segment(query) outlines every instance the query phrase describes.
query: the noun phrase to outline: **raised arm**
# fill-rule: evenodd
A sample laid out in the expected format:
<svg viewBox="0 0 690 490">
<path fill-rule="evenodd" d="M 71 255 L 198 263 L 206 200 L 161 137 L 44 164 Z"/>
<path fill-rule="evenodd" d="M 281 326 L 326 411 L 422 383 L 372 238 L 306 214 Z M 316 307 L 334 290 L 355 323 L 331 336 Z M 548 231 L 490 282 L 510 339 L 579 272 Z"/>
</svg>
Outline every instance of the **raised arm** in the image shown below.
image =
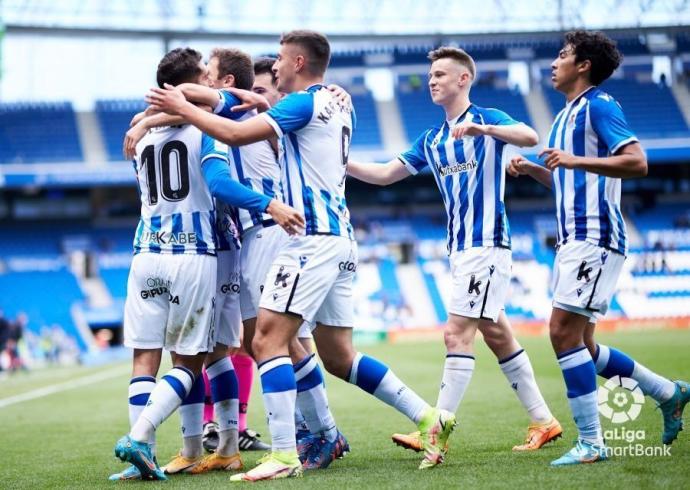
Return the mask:
<svg viewBox="0 0 690 490">
<path fill-rule="evenodd" d="M 383 186 L 397 182 L 411 175 L 409 171 L 400 160 L 396 158 L 384 164 L 376 163 L 362 163 L 349 160 L 347 167 L 347 172 L 350 176 L 367 183 Z"/>
<path fill-rule="evenodd" d="M 153 88 L 145 98 L 154 108 L 166 113 L 181 116 L 184 120 L 198 128 L 205 133 L 231 146 L 239 146 L 267 139 L 276 134 L 268 122 L 261 117 L 255 117 L 239 122 L 232 121 L 214 114 L 210 114 L 198 108 L 186 100 L 182 91 L 175 87 L 166 85 L 166 89 Z"/>
<path fill-rule="evenodd" d="M 184 94 L 186 100 L 195 104 L 203 104 L 215 108 L 221 100 L 221 96 L 218 90 L 216 89 L 193 83 L 182 83 L 176 87 Z"/>
<path fill-rule="evenodd" d="M 466 121 L 455 126 L 452 131 L 452 134 L 455 139 L 460 139 L 464 136 L 478 136 L 482 135 L 489 136 L 513 145 L 521 147 L 530 147 L 536 145 L 539 139 L 535 130 L 523 123 L 504 125 L 498 125 L 488 124 L 480 125 L 470 121 Z"/>
<path fill-rule="evenodd" d="M 648 171 L 647 158 L 638 142 L 632 142 L 619 149 L 614 155 L 607 157 L 584 157 L 576 156 L 555 148 L 547 148 L 541 151 L 540 156 L 546 155 L 545 164 L 551 170 L 561 167 L 572 169 L 579 169 L 598 174 L 603 176 L 617 178 L 634 178 L 646 176 Z"/>
</svg>

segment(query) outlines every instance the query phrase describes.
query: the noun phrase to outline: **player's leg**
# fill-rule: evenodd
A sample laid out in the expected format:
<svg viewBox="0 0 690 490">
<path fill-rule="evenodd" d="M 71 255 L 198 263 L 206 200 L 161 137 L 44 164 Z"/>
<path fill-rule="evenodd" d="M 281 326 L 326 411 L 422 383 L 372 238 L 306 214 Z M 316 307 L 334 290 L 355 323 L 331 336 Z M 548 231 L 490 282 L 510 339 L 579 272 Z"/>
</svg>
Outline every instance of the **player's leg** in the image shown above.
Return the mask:
<svg viewBox="0 0 690 490">
<path fill-rule="evenodd" d="M 302 359 L 313 353 L 313 337 L 311 332 L 312 328 L 310 324 L 305 322 L 301 325 L 297 335 L 297 341 L 301 348 L 293 348 L 294 342 L 291 345 L 291 354 L 294 365 L 295 357 L 292 352 L 300 349 L 300 358 L 297 362 Z M 296 437 L 298 444 L 298 450 L 299 452 L 300 439 L 309 436 L 311 433 L 306 420 L 299 406 L 299 390 L 298 393 L 298 400 L 295 412 Z"/>
<path fill-rule="evenodd" d="M 590 320 L 594 318 L 596 312 L 605 313 L 622 265 L 622 258 L 609 257 L 609 251 L 585 242 L 572 241 L 561 246 L 557 253 L 554 265 L 553 308 L 549 324 L 551 342 L 564 378 L 569 405 L 578 430 L 578 440 L 574 448 L 551 464 L 555 466 L 601 461 L 607 457 L 602 434 L 597 401 L 596 369 L 591 355 L 584 342 L 585 331 Z"/>
<path fill-rule="evenodd" d="M 683 381 L 672 381 L 654 372 L 625 353 L 612 347 L 596 343 L 594 337 L 595 323 L 590 321 L 585 332 L 585 342 L 594 360 L 598 375 L 604 378 L 609 379 L 615 376 L 631 378 L 636 381 L 643 393 L 657 401 L 662 414 L 664 427 L 662 437 L 662 444 L 671 444 L 677 437 L 683 426 L 682 414 L 685 407 L 690 401 L 690 384 Z"/>
<path fill-rule="evenodd" d="M 157 277 L 157 267 L 161 257 L 154 256 L 143 257 L 150 254 L 138 254 L 133 258 L 128 280 L 124 317 L 124 345 L 133 349 L 133 367 L 129 390 L 129 407 L 130 429 L 135 426 L 148 402 L 151 394 L 156 386 L 156 377 L 160 364 L 168 312 L 168 301 L 164 294 L 160 294 L 162 285 L 161 279 Z M 142 478 L 138 466 L 132 465 L 122 472 L 110 476 L 111 480 L 125 480 Z M 155 462 L 155 432 L 145 440 L 140 441 L 148 458 Z M 161 470 L 153 475 L 145 474 L 145 478 L 155 478 L 166 479 Z M 159 280 L 155 284 L 151 281 Z"/>
<path fill-rule="evenodd" d="M 530 417 L 530 422 L 524 444 L 513 447 L 513 450 L 535 450 L 561 436 L 562 430 L 559 422 L 554 418 L 545 401 L 538 387 L 530 360 L 527 354 L 516 340 L 505 312 L 501 310 L 497 322 L 485 321 L 480 322 L 479 328 L 487 345 L 499 360 L 499 365 L 507 380 Z"/>
<path fill-rule="evenodd" d="M 133 349 L 133 369 L 128 391 L 128 408 L 130 429 L 135 424 L 141 413 L 148 402 L 150 395 L 156 384 L 156 377 L 161 361 L 161 349 Z M 141 474 L 137 467 L 132 465 L 123 471 L 110 476 L 109 480 L 124 480 L 141 479 Z M 148 441 L 150 450 L 154 458 L 156 454 L 155 443 L 155 433 L 152 438 Z"/>
</svg>

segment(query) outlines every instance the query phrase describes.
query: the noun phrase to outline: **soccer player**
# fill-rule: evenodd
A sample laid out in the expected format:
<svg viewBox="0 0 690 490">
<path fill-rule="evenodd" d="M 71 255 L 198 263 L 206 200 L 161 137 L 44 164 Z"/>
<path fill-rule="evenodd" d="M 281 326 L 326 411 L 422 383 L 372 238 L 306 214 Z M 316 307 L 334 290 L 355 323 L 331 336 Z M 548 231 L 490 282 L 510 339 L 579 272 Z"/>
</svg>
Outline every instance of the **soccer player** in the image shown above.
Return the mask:
<svg viewBox="0 0 690 490">
<path fill-rule="evenodd" d="M 214 196 L 232 205 L 256 211 L 266 211 L 292 234 L 304 224 L 300 214 L 283 203 L 247 189 L 229 177 L 226 146 L 213 140 L 191 125 L 177 127 L 164 127 L 150 133 L 138 145 L 134 163 L 142 204 L 141 217 L 134 239 L 134 256 L 129 276 L 124 325 L 125 345 L 134 349 L 133 372 L 129 390 L 130 433 L 119 440 L 114 448 L 116 456 L 135 465 L 110 479 L 131 479 L 136 478 L 165 480 L 166 476 L 158 466 L 151 445 L 157 428 L 188 396 L 208 351 L 212 350 L 215 340 L 214 326 L 216 274 L 217 274 Z M 189 48 L 178 48 L 166 54 L 158 65 L 157 78 L 159 86 L 180 84 L 184 82 L 207 83 L 207 72 L 199 53 Z M 156 384 L 155 377 L 159 368 L 163 348 L 171 351 L 174 367 Z"/>
<path fill-rule="evenodd" d="M 294 437 L 295 374 L 288 355 L 288 344 L 304 320 L 317 323 L 314 338 L 324 364 L 329 372 L 358 386 L 402 412 L 417 424 L 421 431 L 425 453 L 420 469 L 432 467 L 442 462 L 445 444 L 455 424 L 454 414 L 431 407 L 396 377 L 389 368 L 378 361 L 355 351 L 352 345 L 353 306 L 352 301 L 352 282 L 357 263 L 357 250 L 344 196 L 344 183 L 350 139 L 354 121 L 350 106 L 340 105 L 322 83 L 330 56 L 330 46 L 324 35 L 311 31 L 292 31 L 282 36 L 279 56 L 274 67 L 278 80 L 278 89 L 290 94 L 261 116 L 238 122 L 223 119 L 198 109 L 186 101 L 181 91 L 168 87 L 164 90 L 152 89 L 147 99 L 156 109 L 182 116 L 204 131 L 208 130 L 222 141 L 232 145 L 246 144 L 278 135 L 285 138 L 286 160 L 283 171 L 287 200 L 305 212 L 307 224 L 303 235 L 291 237 L 272 264 L 261 299 L 252 349 L 258 363 L 272 443 L 272 453 L 250 472 L 230 477 L 234 481 L 252 481 L 300 476 L 302 472 Z"/>
<path fill-rule="evenodd" d="M 441 192 L 448 219 L 448 248 L 453 282 L 448 321 L 445 327 L 444 336 L 447 352 L 437 407 L 455 413 L 470 381 L 475 366 L 474 340 L 478 328 L 482 333 L 485 341 L 494 353 L 504 374 L 531 418 L 525 444 L 514 446 L 513 450 L 534 450 L 562 435 L 561 426 L 551 413 L 538 388 L 529 358 L 515 338 L 503 309 L 511 274 L 510 234 L 503 198 L 506 145 L 533 146 L 539 138 L 534 130 L 499 110 L 482 108 L 470 103 L 470 88 L 475 76 L 475 62 L 464 50 L 451 47 L 442 47 L 429 53 L 431 64 L 428 83 L 433 102 L 443 107 L 446 117 L 444 122 L 421 133 L 411 149 L 385 164 L 351 162 L 347 169 L 350 175 L 371 184 L 388 185 L 430 167 Z M 397 445 L 420 451 L 419 434 L 408 434 L 394 434 L 393 439 Z"/>
<path fill-rule="evenodd" d="M 529 175 L 555 192 L 558 241 L 553 276 L 553 308 L 550 321 L 550 337 L 566 384 L 568 401 L 580 435 L 575 447 L 550 464 L 556 466 L 603 461 L 607 456 L 598 415 L 596 374 L 608 378 L 616 375 L 635 379 L 643 392 L 658 401 L 664 420 L 663 444 L 670 444 L 681 430 L 683 409 L 690 399 L 690 385 L 680 381 L 673 382 L 653 372 L 617 349 L 596 343 L 593 336 L 596 319 L 607 312 L 628 248 L 628 238 L 620 206 L 621 179 L 643 177 L 647 172 L 646 157 L 637 139 L 628 127 L 620 106 L 610 95 L 598 88 L 618 67 L 622 58 L 613 41 L 598 32 L 575 31 L 565 34 L 565 44 L 552 64 L 552 81 L 554 88 L 566 96 L 566 106 L 558 114 L 551 128 L 548 145 L 540 154 L 544 159 L 545 166 L 532 163 L 520 156 L 512 158 L 508 171 L 513 175 Z"/>
</svg>

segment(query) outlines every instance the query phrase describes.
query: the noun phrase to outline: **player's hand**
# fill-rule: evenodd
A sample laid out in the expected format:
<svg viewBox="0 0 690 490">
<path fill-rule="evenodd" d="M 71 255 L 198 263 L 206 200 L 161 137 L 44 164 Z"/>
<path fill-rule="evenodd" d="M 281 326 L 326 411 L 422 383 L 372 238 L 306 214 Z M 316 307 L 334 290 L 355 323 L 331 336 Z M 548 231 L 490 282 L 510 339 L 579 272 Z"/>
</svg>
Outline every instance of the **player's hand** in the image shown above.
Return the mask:
<svg viewBox="0 0 690 490">
<path fill-rule="evenodd" d="M 513 177 L 518 177 L 521 175 L 528 175 L 528 168 L 531 163 L 525 158 L 521 155 L 515 155 L 510 161 L 507 167 L 507 173 Z"/>
<path fill-rule="evenodd" d="M 136 155 L 136 146 L 141 139 L 145 136 L 148 131 L 148 127 L 145 125 L 145 121 L 142 119 L 127 131 L 123 143 L 123 152 L 125 159 L 130 160 Z"/>
<path fill-rule="evenodd" d="M 241 89 L 233 87 L 223 89 L 226 90 L 241 100 L 242 104 L 232 107 L 231 112 L 247 111 L 252 109 L 256 109 L 260 112 L 264 112 L 271 108 L 267 99 L 261 95 L 248 90 Z"/>
<path fill-rule="evenodd" d="M 265 211 L 274 219 L 274 221 L 279 225 L 290 235 L 300 234 L 305 227 L 305 221 L 303 216 L 293 208 L 273 198 Z"/>
<path fill-rule="evenodd" d="M 544 162 L 547 169 L 552 170 L 561 167 L 568 169 L 574 169 L 577 165 L 577 158 L 571 154 L 555 148 L 545 148 L 539 153 L 538 157 L 540 158 L 546 155 Z"/>
<path fill-rule="evenodd" d="M 164 88 L 152 88 L 145 98 L 145 100 L 153 109 L 173 115 L 180 115 L 181 110 L 187 103 L 183 92 L 179 89 L 171 85 L 166 83 Z"/>
<path fill-rule="evenodd" d="M 344 89 L 338 85 L 334 84 L 331 84 L 326 87 L 332 94 L 335 98 L 338 104 L 342 105 L 346 107 L 352 107 L 352 102 L 350 94 Z"/>
<path fill-rule="evenodd" d="M 463 122 L 454 126 L 452 130 L 452 135 L 454 139 L 461 139 L 466 136 L 471 137 L 478 136 L 486 134 L 486 126 L 477 124 L 473 122 L 469 121 L 463 121 Z"/>
</svg>

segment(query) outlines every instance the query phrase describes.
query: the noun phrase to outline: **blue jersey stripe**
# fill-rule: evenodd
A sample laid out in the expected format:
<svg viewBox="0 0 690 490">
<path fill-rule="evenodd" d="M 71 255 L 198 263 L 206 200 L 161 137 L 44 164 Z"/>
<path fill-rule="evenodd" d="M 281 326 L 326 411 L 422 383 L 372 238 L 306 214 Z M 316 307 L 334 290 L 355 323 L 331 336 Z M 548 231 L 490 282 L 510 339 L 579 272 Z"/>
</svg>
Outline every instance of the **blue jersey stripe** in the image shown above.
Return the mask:
<svg viewBox="0 0 690 490">
<path fill-rule="evenodd" d="M 599 219 L 600 233 L 599 246 L 604 247 L 610 247 L 611 243 L 611 230 L 612 232 L 611 222 L 608 210 L 608 202 L 606 199 L 606 177 L 602 176 L 599 176 L 598 181 L 598 197 Z M 603 141 L 599 139 L 597 146 L 597 157 L 602 158 L 606 157 L 608 155 L 608 151 Z"/>
<path fill-rule="evenodd" d="M 140 218 L 137 227 L 135 234 L 134 245 L 134 252 L 135 254 L 141 252 L 141 248 L 140 244 L 141 236 L 143 232 L 144 227 L 144 223 L 143 218 Z"/>
<path fill-rule="evenodd" d="M 455 206 L 455 200 L 453 196 L 452 182 L 452 178 L 445 178 L 445 185 L 446 195 L 448 199 L 448 229 L 449 245 L 448 243 L 449 250 L 453 250 L 454 222 L 454 214 L 452 211 Z M 447 124 L 443 125 L 442 132 L 437 149 L 441 165 L 448 167 L 448 160 L 445 146 L 445 142 L 449 133 L 449 129 Z M 438 172 L 438 168 L 434 171 Z"/>
<path fill-rule="evenodd" d="M 472 246 L 481 246 L 483 242 L 483 227 L 484 211 L 483 207 L 484 199 L 484 166 L 483 164 L 478 167 L 475 175 L 476 185 L 475 191 L 473 197 L 473 209 L 474 217 L 472 237 Z M 475 157 L 478 162 L 485 162 L 485 140 L 484 136 L 474 138 L 474 145 Z M 496 193 L 500 190 L 496 188 Z"/>
<path fill-rule="evenodd" d="M 495 216 L 494 245 L 497 246 L 504 244 L 503 235 L 507 231 L 504 226 L 505 211 L 503 207 L 503 204 L 500 193 L 501 180 L 503 176 L 502 167 L 503 151 L 505 143 L 496 139 L 495 147 L 494 162 L 494 167 L 496 170 L 494 173 L 494 194 Z"/>
<path fill-rule="evenodd" d="M 151 235 L 155 236 L 159 232 L 161 231 L 161 216 L 150 216 L 150 231 Z M 149 247 L 150 251 L 154 253 L 160 253 L 161 249 L 160 245 L 149 241 Z"/>
<path fill-rule="evenodd" d="M 273 197 L 276 195 L 274 187 L 274 183 L 273 179 L 267 178 L 262 178 L 262 191 L 266 196 Z"/>
<path fill-rule="evenodd" d="M 208 246 L 204 240 L 201 222 L 201 217 L 200 212 L 194 212 L 192 214 L 193 228 L 196 235 L 197 245 L 196 244 L 197 253 L 201 254 L 205 254 L 208 250 Z"/>
<path fill-rule="evenodd" d="M 574 200 L 575 240 L 584 240 L 587 235 L 587 185 L 586 172 L 580 169 L 573 170 L 574 188 L 575 189 Z M 575 155 L 585 155 L 585 130 L 587 111 L 583 109 L 577 113 L 572 137 L 573 151 Z"/>
<path fill-rule="evenodd" d="M 183 226 L 182 215 L 179 213 L 173 213 L 172 216 L 172 233 L 177 239 L 179 236 L 179 234 L 183 232 Z M 184 253 L 185 247 L 184 245 L 177 244 L 173 244 L 172 248 L 173 254 L 177 254 Z"/>
<path fill-rule="evenodd" d="M 331 197 L 330 193 L 325 190 L 321 190 L 321 196 L 326 206 L 326 210 L 328 215 L 329 225 L 330 232 L 335 235 L 340 235 L 340 227 L 339 222 L 338 215 L 332 207 L 331 204 Z"/>
<path fill-rule="evenodd" d="M 313 205 L 313 192 L 306 184 L 303 173 L 301 156 L 298 142 L 297 135 L 293 133 L 289 133 L 289 138 L 292 145 L 296 160 L 302 191 L 302 198 L 304 209 L 306 225 L 306 229 L 305 231 L 307 235 L 317 233 L 316 218 L 316 214 Z"/>
</svg>

